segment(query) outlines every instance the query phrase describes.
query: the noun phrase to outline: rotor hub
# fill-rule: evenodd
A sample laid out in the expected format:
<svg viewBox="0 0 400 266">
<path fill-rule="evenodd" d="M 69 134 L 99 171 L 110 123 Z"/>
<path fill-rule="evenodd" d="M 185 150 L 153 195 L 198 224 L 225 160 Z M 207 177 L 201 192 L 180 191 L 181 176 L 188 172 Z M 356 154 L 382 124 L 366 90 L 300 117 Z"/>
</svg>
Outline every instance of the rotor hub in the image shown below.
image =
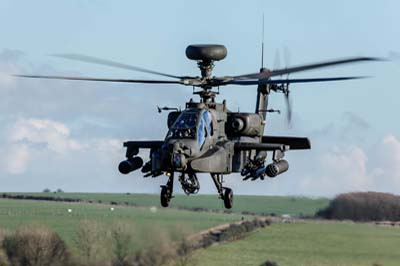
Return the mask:
<svg viewBox="0 0 400 266">
<path fill-rule="evenodd" d="M 198 61 L 198 66 L 201 72 L 202 78 L 205 79 L 210 79 L 212 75 L 212 71 L 214 66 L 213 61 Z"/>
</svg>

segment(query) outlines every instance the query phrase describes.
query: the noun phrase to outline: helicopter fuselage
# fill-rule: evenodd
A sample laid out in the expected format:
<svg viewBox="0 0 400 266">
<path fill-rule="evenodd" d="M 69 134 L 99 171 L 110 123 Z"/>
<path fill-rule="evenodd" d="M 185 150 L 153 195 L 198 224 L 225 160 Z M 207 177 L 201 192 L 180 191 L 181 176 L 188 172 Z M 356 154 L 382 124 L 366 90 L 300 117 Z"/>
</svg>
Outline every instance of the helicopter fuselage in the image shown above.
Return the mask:
<svg viewBox="0 0 400 266">
<path fill-rule="evenodd" d="M 261 115 L 252 113 L 239 113 L 229 112 L 226 106 L 225 102 L 221 103 L 210 102 L 208 103 L 190 101 L 186 105 L 186 109 L 181 112 L 170 112 L 168 119 L 169 131 L 162 146 L 156 150 L 152 150 L 150 156 L 152 163 L 152 172 L 156 173 L 164 171 L 183 171 L 191 173 L 197 173 L 202 172 L 227 174 L 233 172 L 240 172 L 247 160 L 249 151 L 240 151 L 235 153 L 235 142 L 245 141 L 250 142 L 259 143 L 264 125 Z"/>
<path fill-rule="evenodd" d="M 157 176 L 165 172 L 202 173 L 209 173 L 228 174 L 234 172 L 241 172 L 252 161 L 254 166 L 259 167 L 263 166 L 266 156 L 265 145 L 261 148 L 255 147 L 262 142 L 265 123 L 262 114 L 256 113 L 231 112 L 227 109 L 225 101 L 218 103 L 212 101 L 208 102 L 195 102 L 191 100 L 186 105 L 185 110 L 181 111 L 170 112 L 168 116 L 168 126 L 169 130 L 164 141 L 155 145 L 150 150 L 150 159 L 142 169 L 146 175 Z M 128 148 L 127 157 L 139 144 L 135 142 L 128 142 L 124 145 Z M 280 146 L 273 146 L 271 150 L 285 149 Z M 130 171 L 120 171 L 124 173 Z M 255 161 L 259 161 L 254 165 Z"/>
</svg>

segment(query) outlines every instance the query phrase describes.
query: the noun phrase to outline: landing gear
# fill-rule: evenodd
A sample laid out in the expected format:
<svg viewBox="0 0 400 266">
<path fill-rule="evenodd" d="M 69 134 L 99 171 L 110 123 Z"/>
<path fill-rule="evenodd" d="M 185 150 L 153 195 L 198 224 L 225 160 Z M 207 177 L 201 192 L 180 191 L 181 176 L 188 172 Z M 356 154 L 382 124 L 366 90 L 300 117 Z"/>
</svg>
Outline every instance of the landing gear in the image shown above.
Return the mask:
<svg viewBox="0 0 400 266">
<path fill-rule="evenodd" d="M 161 190 L 160 198 L 161 206 L 164 207 L 168 207 L 171 199 L 172 198 L 173 188 L 174 176 L 174 172 L 170 173 L 168 181 L 166 185 L 161 186 L 162 189 Z"/>
<path fill-rule="evenodd" d="M 226 209 L 231 209 L 233 205 L 233 193 L 232 189 L 228 188 L 225 188 L 224 195 L 224 199 L 223 197 L 224 203 L 224 205 Z"/>
<path fill-rule="evenodd" d="M 172 192 L 165 186 L 163 186 L 161 190 L 160 200 L 161 202 L 161 206 L 164 207 L 168 207 L 172 196 Z"/>
<path fill-rule="evenodd" d="M 233 206 L 233 192 L 231 188 L 225 187 L 222 186 L 223 178 L 222 174 L 211 174 L 211 176 L 213 180 L 219 194 L 220 198 L 224 201 L 224 205 L 226 209 L 231 209 Z"/>
</svg>

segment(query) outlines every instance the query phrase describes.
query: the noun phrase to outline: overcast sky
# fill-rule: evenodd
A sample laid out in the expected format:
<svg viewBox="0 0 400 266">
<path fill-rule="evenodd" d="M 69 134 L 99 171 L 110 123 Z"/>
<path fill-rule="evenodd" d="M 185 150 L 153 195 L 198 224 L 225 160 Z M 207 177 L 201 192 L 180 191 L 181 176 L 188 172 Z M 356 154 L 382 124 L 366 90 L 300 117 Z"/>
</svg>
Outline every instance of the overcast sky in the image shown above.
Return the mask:
<svg viewBox="0 0 400 266">
<path fill-rule="evenodd" d="M 292 77 L 305 77 L 347 75 L 372 76 L 368 79 L 326 84 L 295 85 L 291 86 L 294 112 L 292 129 L 285 127 L 284 115 L 270 114 L 266 134 L 278 134 L 310 137 L 313 150 L 288 153 L 290 171 L 274 179 L 254 182 L 242 182 L 239 175 L 226 176 L 226 184 L 241 194 L 276 194 L 331 196 L 341 192 L 372 190 L 400 193 L 400 125 L 399 121 L 400 27 L 400 3 L 396 1 L 202 1 L 106 1 L 100 0 L 38 1 L 0 0 L 0 191 L 40 191 L 45 188 L 95 192 L 159 192 L 159 185 L 166 182 L 166 177 L 143 179 L 139 173 L 123 176 L 118 173 L 117 165 L 124 157 L 123 141 L 139 139 L 163 139 L 167 131 L 166 114 L 157 114 L 156 105 L 182 106 L 191 96 L 191 88 L 171 85 L 110 84 L 82 82 L 17 79 L 10 77 L 9 73 L 36 74 L 76 75 L 116 78 L 153 78 L 154 76 L 122 70 L 53 58 L 47 55 L 57 53 L 80 53 L 109 59 L 179 75 L 199 75 L 195 62 L 187 60 L 184 53 L 186 46 L 193 43 L 221 43 L 228 48 L 227 60 L 216 63 L 214 75 L 232 75 L 258 71 L 260 64 L 261 26 L 262 14 L 265 13 L 265 62 L 270 68 L 285 67 L 283 52 L 286 46 L 290 53 L 290 65 L 350 56 L 369 56 L 390 57 L 392 62 L 359 64 L 297 74 Z M 230 87 L 222 88 L 218 100 L 226 99 L 230 110 L 254 111 L 256 87 Z M 215 189 L 208 175 L 201 175 L 202 193 L 214 193 Z M 275 109 L 284 108 L 283 95 L 272 95 L 271 107 Z"/>
</svg>

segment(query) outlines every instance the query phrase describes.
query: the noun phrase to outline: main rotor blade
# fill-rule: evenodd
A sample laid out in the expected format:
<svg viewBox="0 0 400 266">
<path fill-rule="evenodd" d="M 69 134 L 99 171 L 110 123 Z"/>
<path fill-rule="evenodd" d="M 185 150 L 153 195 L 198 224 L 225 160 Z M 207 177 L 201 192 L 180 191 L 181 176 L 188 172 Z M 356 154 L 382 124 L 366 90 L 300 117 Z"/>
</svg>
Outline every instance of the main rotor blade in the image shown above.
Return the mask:
<svg viewBox="0 0 400 266">
<path fill-rule="evenodd" d="M 235 76 L 231 77 L 236 80 L 255 79 L 261 79 L 280 75 L 293 73 L 303 71 L 315 69 L 327 67 L 338 65 L 369 61 L 382 61 L 383 59 L 371 57 L 356 57 L 354 58 L 350 58 L 338 60 L 329 61 L 317 63 L 302 65 L 296 67 L 292 67 L 288 68 L 269 71 L 269 70 L 261 72 L 248 74 L 244 75 Z"/>
<path fill-rule="evenodd" d="M 267 79 L 255 80 L 235 80 L 229 81 L 225 84 L 244 85 L 257 85 L 276 84 L 297 83 L 303 83 L 320 82 L 339 81 L 343 80 L 347 80 L 358 79 L 366 78 L 368 77 L 358 76 L 354 76 L 352 77 L 343 77 L 321 78 L 316 78 L 294 79 L 281 79 L 271 80 Z"/>
<path fill-rule="evenodd" d="M 83 62 L 109 66 L 119 68 L 135 71 L 153 74 L 172 78 L 181 79 L 185 77 L 178 76 L 169 74 L 156 71 L 143 68 L 130 65 L 113 61 L 94 57 L 85 55 L 77 54 L 54 54 L 50 56 L 58 57 L 71 60 L 79 61 Z"/>
<path fill-rule="evenodd" d="M 27 78 L 48 79 L 68 80 L 87 81 L 93 81 L 112 82 L 133 83 L 140 83 L 161 84 L 184 84 L 184 82 L 179 80 L 178 81 L 162 80 L 150 80 L 128 79 L 112 79 L 102 78 L 82 77 L 60 76 L 56 76 L 36 75 L 14 75 L 12 76 L 19 77 Z"/>
</svg>

